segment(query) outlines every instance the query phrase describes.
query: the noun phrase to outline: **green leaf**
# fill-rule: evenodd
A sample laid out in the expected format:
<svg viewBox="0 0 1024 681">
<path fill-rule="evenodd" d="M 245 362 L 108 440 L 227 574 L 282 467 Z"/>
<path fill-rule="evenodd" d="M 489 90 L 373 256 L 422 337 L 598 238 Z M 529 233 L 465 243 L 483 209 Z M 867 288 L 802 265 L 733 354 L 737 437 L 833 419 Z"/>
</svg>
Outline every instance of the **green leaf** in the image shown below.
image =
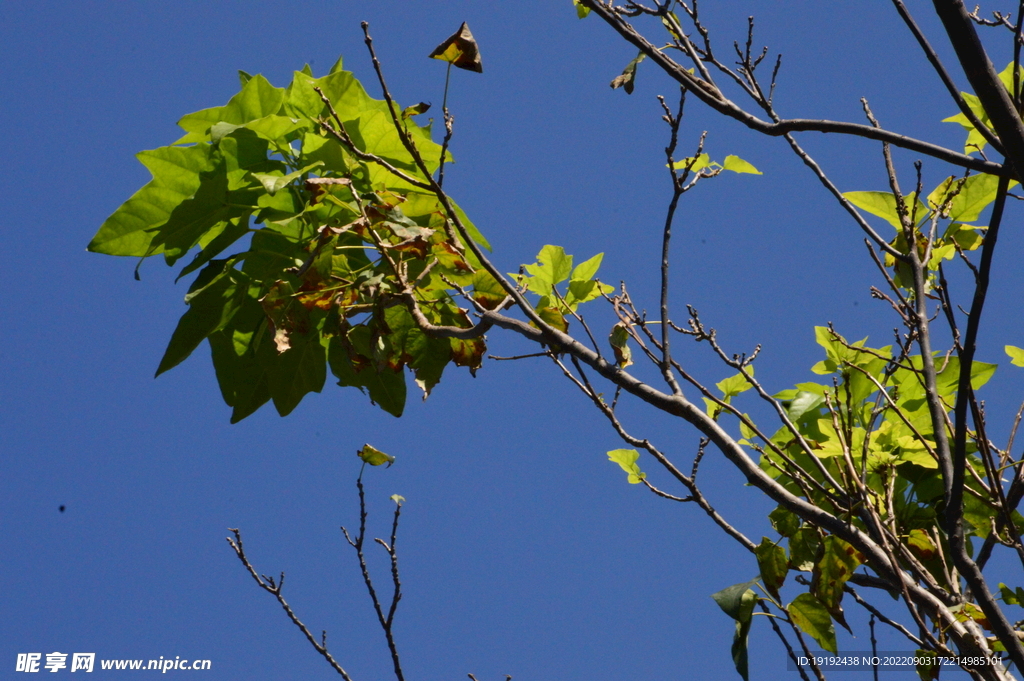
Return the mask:
<svg viewBox="0 0 1024 681">
<path fill-rule="evenodd" d="M 398 506 L 402 506 L 406 500 L 403 496 L 396 494 L 391 495 L 390 499 L 395 502 Z"/>
<path fill-rule="evenodd" d="M 484 236 L 476 227 L 460 207 L 452 201 L 452 205 L 456 215 L 466 229 L 471 239 L 486 250 L 491 252 L 491 246 Z"/>
<path fill-rule="evenodd" d="M 631 484 L 637 484 L 644 480 L 646 476 L 640 469 L 636 462 L 640 456 L 636 449 L 617 449 L 607 452 L 609 460 L 618 464 L 628 475 L 628 482 Z"/>
<path fill-rule="evenodd" d="M 292 334 L 289 339 L 291 347 L 283 352 L 277 353 L 271 342 L 264 343 L 258 356 L 267 368 L 270 393 L 276 409 L 281 416 L 287 416 L 299 403 L 308 392 L 321 392 L 326 380 L 326 350 L 320 340 L 319 335 L 316 331 L 302 335 Z"/>
<path fill-rule="evenodd" d="M 576 10 L 577 16 L 580 19 L 586 18 L 589 14 L 591 10 L 587 7 L 581 4 L 580 0 L 572 0 Z"/>
<path fill-rule="evenodd" d="M 748 162 L 734 155 L 727 155 L 722 165 L 723 169 L 737 173 L 744 173 L 760 175 L 763 174 Z"/>
<path fill-rule="evenodd" d="M 809 593 L 801 593 L 786 608 L 791 620 L 805 633 L 811 636 L 825 650 L 837 655 L 837 647 L 835 633 L 830 614 L 826 607 Z"/>
<path fill-rule="evenodd" d="M 603 253 L 599 253 L 578 265 L 572 270 L 570 277 L 571 281 L 585 281 L 593 279 L 597 272 L 603 259 Z"/>
<path fill-rule="evenodd" d="M 185 200 L 194 195 L 200 184 L 200 174 L 208 165 L 212 149 L 208 144 L 184 148 L 169 146 L 138 153 L 137 158 L 150 172 L 153 178 L 105 220 L 88 246 L 89 251 L 114 255 L 141 257 L 161 251 L 151 247 L 155 229 L 166 222 L 172 211 Z"/>
<path fill-rule="evenodd" d="M 756 594 L 751 587 L 756 584 L 756 580 L 729 587 L 712 595 L 712 597 L 723 611 L 737 622 L 731 652 L 735 667 L 743 679 L 748 679 L 748 657 L 747 644 L 752 618 L 753 609 L 758 600 Z"/>
<path fill-rule="evenodd" d="M 153 242 L 161 248 L 168 264 L 172 265 L 185 254 L 208 232 L 217 228 L 223 229 L 225 222 L 239 217 L 249 211 L 244 207 L 233 206 L 227 202 L 228 187 L 226 175 L 223 166 L 202 174 L 202 183 L 194 196 L 187 199 L 174 209 L 165 224 L 160 227 Z"/>
<path fill-rule="evenodd" d="M 176 206 L 164 224 L 160 225 L 151 245 L 163 250 L 167 264 L 174 263 L 213 230 L 221 230 L 226 222 L 251 213 L 256 207 L 261 190 L 245 189 L 247 183 L 242 179 L 249 171 L 270 169 L 278 163 L 267 161 L 267 142 L 248 130 L 240 129 L 223 139 L 210 159 L 210 166 L 200 174 L 200 185 L 193 195 Z"/>
<path fill-rule="evenodd" d="M 613 90 L 622 87 L 627 94 L 632 94 L 635 86 L 635 82 L 637 66 L 646 58 L 646 54 L 641 50 L 636 57 L 627 64 L 622 73 L 611 81 L 610 86 Z"/>
<path fill-rule="evenodd" d="M 241 125 L 271 115 L 279 113 L 285 98 L 285 90 L 274 87 L 261 74 L 254 75 L 245 83 L 240 92 L 233 96 L 226 105 L 202 110 L 185 116 L 177 124 L 188 133 L 175 144 L 193 144 L 207 139 L 212 126 L 220 122 Z"/>
<path fill-rule="evenodd" d="M 727 401 L 732 397 L 749 390 L 752 386 L 748 379 L 747 379 L 742 372 L 719 382 L 715 385 L 723 394 L 723 399 Z M 752 377 L 755 370 L 753 366 L 745 367 Z"/>
<path fill-rule="evenodd" d="M 571 311 L 575 311 L 578 305 L 589 301 L 595 299 L 601 295 L 602 288 L 596 280 L 570 280 L 567 293 L 564 298 L 565 303 Z"/>
<path fill-rule="evenodd" d="M 350 357 L 348 348 L 340 336 L 335 336 L 330 340 L 328 356 L 329 365 L 340 386 L 352 386 L 367 390 L 370 400 L 395 417 L 402 416 L 406 399 L 406 386 L 404 372 L 394 371 L 386 367 L 377 370 L 373 365 L 367 365 L 357 368 Z"/>
<path fill-rule="evenodd" d="M 308 172 L 314 168 L 324 165 L 323 161 L 317 161 L 313 163 L 286 175 L 278 175 L 263 173 L 252 173 L 252 176 L 260 182 L 268 193 L 273 195 L 289 184 Z"/>
<path fill-rule="evenodd" d="M 207 241 L 206 239 L 217 230 L 211 230 L 200 243 L 202 249 L 187 266 L 181 270 L 175 280 L 177 281 L 203 266 L 239 239 L 249 233 L 248 216 L 226 222 L 224 228 L 212 238 Z"/>
<path fill-rule="evenodd" d="M 282 147 L 287 145 L 287 141 L 301 137 L 296 131 L 307 130 L 311 127 L 308 122 L 292 117 L 276 115 L 270 115 L 245 124 L 245 128 L 253 131 L 263 138 Z"/>
<path fill-rule="evenodd" d="M 756 593 L 752 590 L 758 580 L 753 580 L 734 585 L 715 593 L 711 596 L 723 611 L 730 617 L 739 622 L 749 622 L 752 616 L 753 609 L 756 602 Z M 755 598 L 751 599 L 752 594 Z"/>
<path fill-rule="evenodd" d="M 998 516 L 996 509 L 985 502 L 967 493 L 963 501 L 963 519 L 973 527 L 965 531 L 981 538 L 987 538 L 991 531 L 992 519 Z"/>
<path fill-rule="evenodd" d="M 672 167 L 678 170 L 684 170 L 688 167 L 691 172 L 697 172 L 712 165 L 709 155 L 705 152 L 695 157 L 688 157 L 674 163 Z"/>
<path fill-rule="evenodd" d="M 788 416 L 795 422 L 799 420 L 806 414 L 817 414 L 819 409 L 825 402 L 824 396 L 802 390 L 796 392 L 796 395 L 789 402 L 787 409 Z"/>
<path fill-rule="evenodd" d="M 1003 583 L 999 583 L 999 588 L 1002 599 L 1008 605 L 1016 605 L 1024 607 L 1024 588 L 1018 587 L 1014 590 L 1011 589 Z"/>
<path fill-rule="evenodd" d="M 1004 349 L 1006 353 L 1011 359 L 1011 364 L 1015 366 L 1024 367 L 1024 349 L 1010 345 L 1005 345 Z"/>
<path fill-rule="evenodd" d="M 392 333 L 388 337 L 395 355 L 406 358 L 409 366 L 413 369 L 417 385 L 424 391 L 424 400 L 440 380 L 443 372 L 448 363 L 453 360 L 454 349 L 449 339 L 429 337 L 420 330 L 405 307 L 395 306 L 387 310 L 385 320 Z"/>
<path fill-rule="evenodd" d="M 856 569 L 862 562 L 857 551 L 848 543 L 833 535 L 825 536 L 823 555 L 816 565 L 813 574 L 811 590 L 818 600 L 829 612 L 836 621 L 848 628 L 841 605 L 844 592 L 843 588 Z"/>
<path fill-rule="evenodd" d="M 507 293 L 501 283 L 492 276 L 484 269 L 479 269 L 473 276 L 471 281 L 473 288 L 472 296 L 474 300 L 486 309 L 493 310 L 507 297 Z"/>
<path fill-rule="evenodd" d="M 529 290 L 542 296 L 551 295 L 553 286 L 569 278 L 573 268 L 572 264 L 573 260 L 571 255 L 567 255 L 561 246 L 545 245 L 536 257 L 537 263 L 525 266 L 525 270 L 532 276 L 527 279 Z"/>
<path fill-rule="evenodd" d="M 535 311 L 542 321 L 554 328 L 564 333 L 568 331 L 568 322 L 564 316 L 564 309 L 550 305 L 551 299 L 547 296 L 543 296 Z"/>
<path fill-rule="evenodd" d="M 788 570 L 788 565 L 784 549 L 764 536 L 755 552 L 763 584 L 772 596 L 779 599 L 779 590 L 785 582 Z"/>
<path fill-rule="evenodd" d="M 917 649 L 914 654 L 916 670 L 921 681 L 936 681 L 939 677 L 941 666 L 937 653 L 934 651 L 922 649 Z"/>
<path fill-rule="evenodd" d="M 800 518 L 783 506 L 779 506 L 768 515 L 769 519 L 774 529 L 783 537 L 792 537 L 800 527 L 801 523 Z"/>
<path fill-rule="evenodd" d="M 372 466 L 379 466 L 386 463 L 388 467 L 395 462 L 395 457 L 387 454 L 379 450 L 368 444 L 364 444 L 362 448 L 357 451 L 357 455 L 366 463 Z M 393 495 L 392 499 L 396 498 Z"/>
<path fill-rule="evenodd" d="M 324 164 L 324 171 L 332 171 L 342 174 L 348 174 L 355 166 L 355 160 L 339 142 L 316 135 L 307 134 L 302 137 L 302 160 L 309 162 L 320 162 Z"/>
<path fill-rule="evenodd" d="M 682 24 L 679 20 L 677 15 L 673 11 L 669 11 L 661 16 L 661 23 L 672 36 L 676 40 L 682 41 L 682 37 L 677 30 L 675 26 L 681 26 Z M 674 25 L 669 17 L 675 20 Z"/>
<path fill-rule="evenodd" d="M 176 366 L 189 356 L 201 342 L 210 335 L 226 326 L 242 304 L 246 293 L 245 288 L 239 288 L 230 274 L 217 278 L 189 299 L 189 309 L 180 319 L 156 372 L 157 376 Z M 206 268 L 207 275 L 211 278 L 225 271 L 225 261 L 215 261 Z"/>
<path fill-rule="evenodd" d="M 789 539 L 789 556 L 791 568 L 801 571 L 809 572 L 813 570 L 817 559 L 817 555 L 820 545 L 820 536 L 815 528 L 808 526 L 802 526 Z"/>
<path fill-rule="evenodd" d="M 949 204 L 948 213 L 948 218 L 955 221 L 972 222 L 978 218 L 983 210 L 995 200 L 999 178 L 993 175 L 981 174 L 971 176 L 965 179 L 950 177 L 943 181 L 928 197 L 929 206 L 935 209 L 945 203 L 949 194 L 956 192 Z"/>
<path fill-rule="evenodd" d="M 208 337 L 217 378 L 224 401 L 233 408 L 231 423 L 237 423 L 253 413 L 271 399 L 266 371 L 257 361 L 253 352 L 248 351 L 248 345 L 239 353 L 234 342 L 232 329 L 225 329 Z M 258 304 L 254 304 L 256 315 L 262 316 L 262 311 Z"/>
<path fill-rule="evenodd" d="M 894 194 L 885 192 L 869 191 L 854 191 L 843 194 L 851 203 L 873 215 L 883 218 L 898 230 L 902 229 Z M 928 215 L 928 210 L 921 201 L 917 201 L 916 219 L 918 223 Z M 913 211 L 915 196 L 911 195 L 904 198 L 908 209 Z"/>
</svg>

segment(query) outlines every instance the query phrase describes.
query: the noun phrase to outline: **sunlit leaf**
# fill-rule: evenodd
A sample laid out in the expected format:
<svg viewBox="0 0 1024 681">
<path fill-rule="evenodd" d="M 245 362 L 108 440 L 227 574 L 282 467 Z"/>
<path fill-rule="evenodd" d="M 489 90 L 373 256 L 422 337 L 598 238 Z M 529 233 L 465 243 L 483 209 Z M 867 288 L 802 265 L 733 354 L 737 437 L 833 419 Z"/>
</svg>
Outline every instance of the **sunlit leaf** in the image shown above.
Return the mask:
<svg viewBox="0 0 1024 681">
<path fill-rule="evenodd" d="M 743 173 L 760 175 L 763 174 L 750 163 L 734 155 L 727 155 L 722 165 L 723 169 L 737 173 Z"/>
<path fill-rule="evenodd" d="M 528 282 L 530 290 L 541 295 L 550 295 L 553 286 L 569 278 L 573 268 L 573 259 L 571 255 L 567 255 L 561 246 L 545 245 L 537 255 L 537 263 L 525 266 L 525 271 L 532 275 Z"/>
<path fill-rule="evenodd" d="M 1015 366 L 1024 367 L 1024 349 L 1010 345 L 1005 345 L 1004 349 L 1006 353 L 1011 359 L 1011 364 Z"/>
<path fill-rule="evenodd" d="M 748 390 L 753 386 L 746 376 L 742 372 L 719 382 L 715 385 L 723 394 L 723 399 L 729 401 L 732 397 L 740 394 Z M 754 366 L 748 366 L 744 370 L 752 377 L 754 373 Z"/>
<path fill-rule="evenodd" d="M 853 192 L 846 192 L 842 195 L 854 205 L 873 215 L 883 218 L 899 231 L 903 228 L 899 216 L 895 197 L 892 193 L 872 191 L 855 191 Z M 915 201 L 913 194 L 904 198 L 907 209 L 913 213 L 913 217 L 919 222 L 928 215 L 928 208 L 920 201 Z"/>
<path fill-rule="evenodd" d="M 639 467 L 636 463 L 639 457 L 639 452 L 634 449 L 618 449 L 607 452 L 609 460 L 618 464 L 628 475 L 628 482 L 631 484 L 637 484 L 647 477 L 645 473 L 641 471 Z"/>
<path fill-rule="evenodd" d="M 688 157 L 674 163 L 672 168 L 686 170 L 688 167 L 691 172 L 696 172 L 712 165 L 712 161 L 707 153 L 703 153 L 695 157 Z"/>
<path fill-rule="evenodd" d="M 811 636 L 824 649 L 834 654 L 837 653 L 836 638 L 831 616 L 825 606 L 809 593 L 800 593 L 786 608 L 792 621 L 805 633 Z"/>
<path fill-rule="evenodd" d="M 153 179 L 133 195 L 102 224 L 87 249 L 99 253 L 140 257 L 161 252 L 162 248 L 150 249 L 156 229 L 165 223 L 173 210 L 196 192 L 200 185 L 200 174 L 208 165 L 212 148 L 208 145 L 198 145 L 190 147 L 167 146 L 137 154 L 139 160 L 150 172 Z"/>
<path fill-rule="evenodd" d="M 570 279 L 575 281 L 582 280 L 591 280 L 596 274 L 600 267 L 604 253 L 599 253 L 578 265 L 571 271 Z"/>
<path fill-rule="evenodd" d="M 395 457 L 387 454 L 379 450 L 368 444 L 364 444 L 362 448 L 357 451 L 357 455 L 366 463 L 372 466 L 379 466 L 386 463 L 389 467 L 395 461 Z"/>
</svg>

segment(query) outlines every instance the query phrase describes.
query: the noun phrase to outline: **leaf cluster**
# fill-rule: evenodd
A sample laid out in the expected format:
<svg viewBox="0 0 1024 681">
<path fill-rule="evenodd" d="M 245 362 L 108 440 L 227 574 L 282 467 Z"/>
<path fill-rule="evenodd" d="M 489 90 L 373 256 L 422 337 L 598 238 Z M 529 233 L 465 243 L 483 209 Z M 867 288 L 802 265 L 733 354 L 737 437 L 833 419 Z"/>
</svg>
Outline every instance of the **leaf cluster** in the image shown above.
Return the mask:
<svg viewBox="0 0 1024 681">
<path fill-rule="evenodd" d="M 497 306 L 506 297 L 500 284 L 487 273 L 451 228 L 451 219 L 434 194 L 416 185 L 427 181 L 397 131 L 387 102 L 371 98 L 339 61 L 325 77 L 315 78 L 307 65 L 286 88 L 273 87 L 263 76 L 240 73 L 241 89 L 226 105 L 189 114 L 178 121 L 186 134 L 171 145 L 138 154 L 154 177 L 105 221 L 89 245 L 91 252 L 145 258 L 161 254 L 171 266 L 194 251 L 178 278 L 197 272 L 185 298 L 188 308 L 176 327 L 156 374 L 169 370 L 189 356 L 204 339 L 209 343 L 222 393 L 235 423 L 271 400 L 281 415 L 289 414 L 307 393 L 321 391 L 329 368 L 340 385 L 358 387 L 390 414 L 401 415 L 406 399 L 406 367 L 427 396 L 450 364 L 477 370 L 486 348 L 483 338 L 430 337 L 415 324 L 408 304 L 411 299 L 429 323 L 454 328 L 471 328 L 469 313 L 453 297 L 463 293 L 485 309 Z M 400 117 L 403 128 L 431 173 L 441 164 L 441 147 L 431 140 L 431 127 L 411 120 L 414 110 Z M 470 235 L 485 248 L 488 243 L 455 205 Z M 384 163 L 367 161 L 368 154 Z"/>
</svg>

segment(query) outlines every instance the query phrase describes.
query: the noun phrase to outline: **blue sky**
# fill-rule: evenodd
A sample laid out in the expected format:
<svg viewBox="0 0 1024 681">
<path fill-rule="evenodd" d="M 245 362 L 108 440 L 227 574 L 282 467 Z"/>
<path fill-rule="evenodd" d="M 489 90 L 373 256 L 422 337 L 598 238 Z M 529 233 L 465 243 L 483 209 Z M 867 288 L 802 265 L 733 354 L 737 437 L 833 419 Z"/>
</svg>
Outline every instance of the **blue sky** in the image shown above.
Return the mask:
<svg viewBox="0 0 1024 681">
<path fill-rule="evenodd" d="M 378 96 L 358 22 L 368 20 L 394 95 L 404 103 L 441 100 L 445 67 L 425 55 L 466 20 L 481 46 L 485 73 L 454 72 L 449 104 L 456 117 L 455 164 L 446 174 L 446 185 L 494 246 L 494 260 L 508 272 L 530 261 L 543 244 L 556 243 L 580 259 L 604 251 L 603 280 L 628 282 L 633 299 L 654 310 L 660 229 L 669 188 L 662 152 L 668 136 L 654 95 L 676 92 L 669 80 L 644 63 L 631 97 L 607 86 L 636 53 L 595 17 L 580 22 L 566 2 L 449 2 L 4 3 L 0 8 L 0 111 L 8 130 L 0 179 L 2 318 L 0 329 L 0 518 L 0 669 L 13 669 L 17 652 L 95 652 L 98 658 L 210 658 L 215 679 L 329 678 L 332 674 L 267 593 L 258 590 L 224 541 L 228 527 L 240 527 L 257 570 L 288 575 L 285 596 L 313 631 L 327 629 L 334 654 L 358 681 L 387 675 L 390 664 L 351 550 L 337 528 L 357 525 L 355 450 L 367 441 L 398 458 L 393 468 L 366 473 L 372 536 L 386 536 L 393 493 L 405 496 L 399 545 L 405 591 L 396 631 L 409 678 L 623 679 L 737 679 L 728 655 L 733 626 L 708 595 L 756 575 L 756 563 L 695 508 L 664 501 L 631 484 L 604 453 L 622 444 L 585 399 L 544 360 L 486 363 L 476 379 L 450 369 L 427 403 L 414 398 L 399 421 L 375 408 L 358 391 L 328 386 L 283 420 L 269 407 L 231 426 L 205 349 L 158 380 L 151 378 L 180 313 L 186 285 L 154 258 L 133 281 L 134 262 L 85 252 L 98 224 L 149 178 L 134 153 L 173 142 L 181 115 L 225 102 L 238 89 L 237 69 L 263 74 L 281 86 L 307 61 L 319 76 L 342 54 L 346 65 Z M 720 176 L 685 196 L 678 215 L 672 299 L 694 304 L 732 352 L 765 345 L 757 375 L 774 391 L 811 378 L 808 368 L 820 358 L 811 327 L 833 321 L 847 337 L 885 340 L 896 322 L 867 292 L 877 281 L 857 230 L 781 140 L 761 139 L 733 122 L 718 120 L 694 100 L 688 104 L 680 144 L 692 148 L 704 129 L 712 158 L 738 154 L 765 172 L 763 176 Z M 939 122 L 955 112 L 888 4 L 793 2 L 784 6 L 729 0 L 706 9 L 722 50 L 744 37 L 748 13 L 760 19 L 755 43 L 785 55 L 776 102 L 784 116 L 859 121 L 862 95 L 886 127 L 956 148 L 964 141 L 960 127 Z M 1007 229 L 996 275 L 1010 276 L 992 295 L 981 358 L 1003 363 L 1002 344 L 1023 345 L 1019 279 L 1020 229 Z M 843 190 L 886 189 L 878 145 L 808 134 L 805 144 Z M 700 472 L 708 495 L 749 537 L 769 533 L 766 504 L 713 452 Z M 622 411 L 630 426 L 687 465 L 698 440 L 690 429 L 627 403 Z M 784 656 L 762 620 L 752 633 L 752 678 L 773 678 L 784 670 Z M 1003 369 L 991 383 L 989 421 L 1004 424 L 1020 398 L 1019 381 Z M 712 383 L 730 374 L 701 346 L 676 341 L 681 360 Z M 496 332 L 489 349 L 504 356 L 532 349 Z M 934 185 L 948 170 L 929 160 L 924 171 Z M 373 553 L 379 584 L 386 585 L 384 555 Z M 914 156 L 897 155 L 908 184 Z M 864 631 L 846 650 L 870 649 Z M 922 24 L 942 43 L 922 4 Z"/>
</svg>

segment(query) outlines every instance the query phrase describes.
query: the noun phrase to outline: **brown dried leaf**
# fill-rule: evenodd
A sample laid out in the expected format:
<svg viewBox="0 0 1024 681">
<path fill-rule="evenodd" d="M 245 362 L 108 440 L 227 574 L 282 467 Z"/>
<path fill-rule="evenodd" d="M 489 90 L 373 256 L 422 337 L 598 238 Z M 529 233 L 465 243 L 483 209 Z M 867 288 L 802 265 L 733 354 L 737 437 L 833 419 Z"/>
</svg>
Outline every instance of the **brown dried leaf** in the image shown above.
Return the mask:
<svg viewBox="0 0 1024 681">
<path fill-rule="evenodd" d="M 466 22 L 463 22 L 459 30 L 443 42 L 430 53 L 429 57 L 448 62 L 454 66 L 482 74 L 482 65 L 478 46 Z"/>
<path fill-rule="evenodd" d="M 347 186 L 351 185 L 351 181 L 346 178 L 327 178 L 316 177 L 305 180 L 305 189 L 310 194 L 311 200 L 311 205 L 315 205 L 321 196 L 328 191 L 327 187 L 331 185 L 343 185 Z"/>
</svg>

